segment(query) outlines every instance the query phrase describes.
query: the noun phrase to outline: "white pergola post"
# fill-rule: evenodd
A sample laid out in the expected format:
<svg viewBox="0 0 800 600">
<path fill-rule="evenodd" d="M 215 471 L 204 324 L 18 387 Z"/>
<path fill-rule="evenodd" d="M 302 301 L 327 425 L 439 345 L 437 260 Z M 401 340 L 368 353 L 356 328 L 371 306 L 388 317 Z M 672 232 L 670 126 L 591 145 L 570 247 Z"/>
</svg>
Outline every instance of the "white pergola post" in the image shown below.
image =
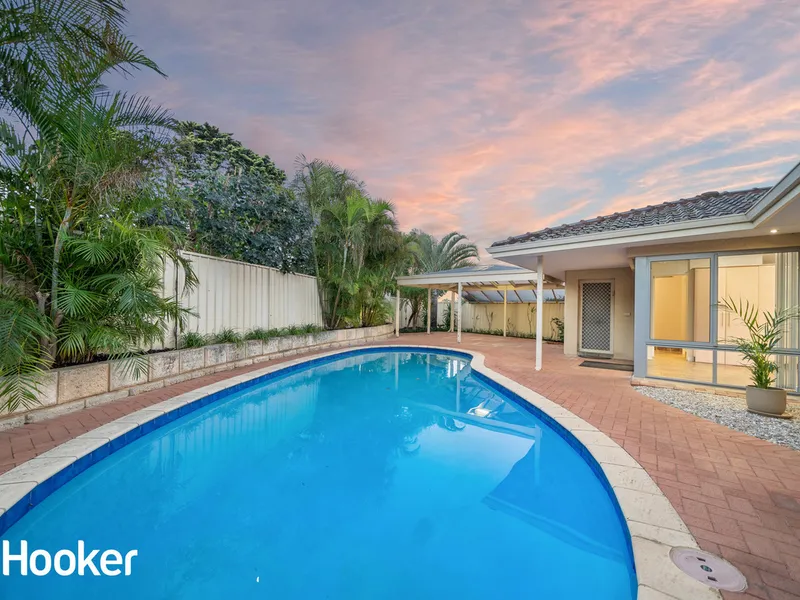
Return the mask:
<svg viewBox="0 0 800 600">
<path fill-rule="evenodd" d="M 454 332 L 456 314 L 455 301 L 455 292 L 451 291 L 450 295 L 451 299 L 450 304 L 450 330 L 449 328 L 450 334 Z"/>
<path fill-rule="evenodd" d="M 537 298 L 536 333 L 536 353 L 535 370 L 539 372 L 542 368 L 542 340 L 543 318 L 543 281 L 544 277 L 543 270 L 543 258 L 540 254 L 537 258 L 537 277 L 536 294 Z"/>
<path fill-rule="evenodd" d="M 503 315 L 503 337 L 506 337 L 507 333 L 507 289 L 505 289 L 504 292 Z"/>
<path fill-rule="evenodd" d="M 462 284 L 460 281 L 458 284 L 458 296 L 457 300 L 458 312 L 458 321 L 457 342 L 461 343 L 462 317 Z"/>
<path fill-rule="evenodd" d="M 429 286 L 428 290 L 427 301 L 427 334 L 431 334 L 431 319 L 432 297 L 432 290 Z"/>
<path fill-rule="evenodd" d="M 395 336 L 399 338 L 400 322 L 400 290 L 398 286 L 396 293 L 396 299 L 395 322 Z"/>
</svg>

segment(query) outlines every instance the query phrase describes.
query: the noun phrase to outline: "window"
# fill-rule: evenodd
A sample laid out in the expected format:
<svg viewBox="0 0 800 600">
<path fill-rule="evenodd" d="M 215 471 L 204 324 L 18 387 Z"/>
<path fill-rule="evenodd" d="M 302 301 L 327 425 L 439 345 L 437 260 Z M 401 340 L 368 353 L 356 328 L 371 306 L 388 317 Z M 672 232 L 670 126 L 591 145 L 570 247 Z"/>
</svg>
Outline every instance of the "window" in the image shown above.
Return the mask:
<svg viewBox="0 0 800 600">
<path fill-rule="evenodd" d="M 784 252 L 782 253 L 763 253 L 720 256 L 718 260 L 718 302 L 728 299 L 736 303 L 747 302 L 756 307 L 760 313 L 790 309 L 799 305 L 798 252 Z M 729 311 L 718 310 L 717 341 L 723 345 L 732 345 L 736 338 L 747 337 L 747 330 L 742 321 Z M 800 349 L 800 327 L 795 319 L 785 326 L 781 347 L 789 349 Z"/>
<path fill-rule="evenodd" d="M 718 351 L 717 356 L 717 384 L 739 387 L 752 385 L 750 371 L 746 362 L 740 353 L 733 351 Z M 798 355 L 781 354 L 770 357 L 778 364 L 778 371 L 775 377 L 775 386 L 793 391 L 798 388 Z"/>
<path fill-rule="evenodd" d="M 744 302 L 756 307 L 759 313 L 790 310 L 800 306 L 800 251 L 722 254 L 649 261 L 650 309 L 650 338 L 647 344 L 646 376 L 740 387 L 750 383 L 749 369 L 735 349 L 736 338 L 748 338 L 747 328 L 736 315 L 719 306 L 722 301 Z M 800 392 L 800 318 L 788 320 L 774 358 L 779 368 L 776 378 L 776 386 Z"/>
<path fill-rule="evenodd" d="M 713 350 L 702 350 L 687 348 L 648 346 L 647 377 L 653 377 L 705 383 L 713 383 Z"/>
<path fill-rule="evenodd" d="M 710 258 L 656 261 L 650 264 L 651 288 L 651 339 L 658 340 L 703 342 L 708 342 L 710 338 L 710 316 L 711 312 L 710 289 Z"/>
</svg>

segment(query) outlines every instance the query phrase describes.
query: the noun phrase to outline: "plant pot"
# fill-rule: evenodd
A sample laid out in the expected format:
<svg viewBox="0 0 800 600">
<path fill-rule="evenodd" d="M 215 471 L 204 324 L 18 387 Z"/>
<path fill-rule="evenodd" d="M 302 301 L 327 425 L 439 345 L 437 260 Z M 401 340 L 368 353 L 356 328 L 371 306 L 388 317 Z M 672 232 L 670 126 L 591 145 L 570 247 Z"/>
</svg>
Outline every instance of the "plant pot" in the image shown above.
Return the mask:
<svg viewBox="0 0 800 600">
<path fill-rule="evenodd" d="M 785 389 L 771 388 L 760 388 L 752 386 L 746 386 L 746 399 L 748 410 L 755 413 L 770 416 L 780 417 L 786 410 L 787 393 Z"/>
</svg>

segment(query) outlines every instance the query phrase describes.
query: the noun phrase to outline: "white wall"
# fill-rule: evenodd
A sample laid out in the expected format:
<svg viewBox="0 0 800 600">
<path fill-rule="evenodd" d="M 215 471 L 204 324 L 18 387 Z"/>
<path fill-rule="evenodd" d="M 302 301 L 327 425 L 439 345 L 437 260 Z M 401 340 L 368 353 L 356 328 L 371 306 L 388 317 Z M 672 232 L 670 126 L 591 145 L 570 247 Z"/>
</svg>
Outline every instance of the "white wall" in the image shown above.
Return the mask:
<svg viewBox="0 0 800 600">
<path fill-rule="evenodd" d="M 197 314 L 188 318 L 186 330 L 207 334 L 230 328 L 243 332 L 258 327 L 266 329 L 308 324 L 323 325 L 315 277 L 305 275 L 280 273 L 277 269 L 189 252 L 181 253 L 190 260 L 200 284 L 186 295 L 179 295 L 184 293 L 184 277 L 182 269 L 177 270 L 171 262 L 167 263 L 164 276 L 164 295 L 169 296 L 174 295 L 177 288 L 181 304 Z M 170 332 L 165 340 L 168 347 L 174 346 L 174 333 Z"/>
</svg>

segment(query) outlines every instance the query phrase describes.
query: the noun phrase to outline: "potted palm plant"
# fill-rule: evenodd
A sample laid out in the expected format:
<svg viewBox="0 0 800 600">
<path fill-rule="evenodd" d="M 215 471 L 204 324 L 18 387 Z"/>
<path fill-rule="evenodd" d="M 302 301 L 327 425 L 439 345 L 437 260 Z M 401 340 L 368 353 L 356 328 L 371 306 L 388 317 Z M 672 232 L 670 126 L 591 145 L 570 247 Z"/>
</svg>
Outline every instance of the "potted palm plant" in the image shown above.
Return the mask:
<svg viewBox="0 0 800 600">
<path fill-rule="evenodd" d="M 749 337 L 735 338 L 731 340 L 736 346 L 737 351 L 742 355 L 750 370 L 752 385 L 746 387 L 746 403 L 749 411 L 768 416 L 782 416 L 786 408 L 787 390 L 774 387 L 778 364 L 773 360 L 774 352 L 781 340 L 785 323 L 799 315 L 796 308 L 777 311 L 760 311 L 748 301 L 735 302 L 731 299 L 724 299 L 720 305 L 735 315 L 746 326 Z"/>
</svg>

